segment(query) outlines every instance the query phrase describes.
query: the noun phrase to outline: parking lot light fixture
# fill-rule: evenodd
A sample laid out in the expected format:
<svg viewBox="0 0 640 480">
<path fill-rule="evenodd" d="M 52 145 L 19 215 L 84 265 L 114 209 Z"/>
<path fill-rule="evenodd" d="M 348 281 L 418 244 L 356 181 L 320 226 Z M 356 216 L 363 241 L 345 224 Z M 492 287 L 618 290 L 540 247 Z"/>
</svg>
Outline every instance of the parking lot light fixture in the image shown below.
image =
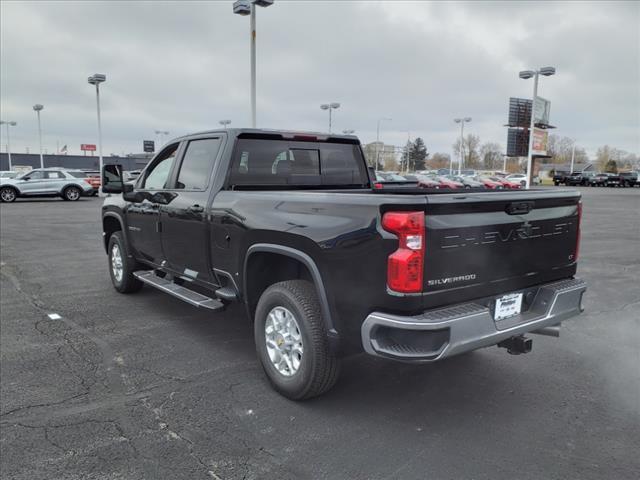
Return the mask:
<svg viewBox="0 0 640 480">
<path fill-rule="evenodd" d="M 320 107 L 323 110 L 328 110 L 329 112 L 329 133 L 331 133 L 332 129 L 332 110 L 337 109 L 340 107 L 340 103 L 334 102 L 326 104 L 321 104 Z"/>
<path fill-rule="evenodd" d="M 11 146 L 10 148 L 10 136 L 9 127 L 11 126 L 15 126 L 18 124 L 14 121 L 0 121 L 0 125 L 5 125 L 6 127 L 7 144 L 8 164 L 8 168 L 10 172 L 12 169 Z"/>
<path fill-rule="evenodd" d="M 355 130 L 353 129 L 346 129 L 341 132 L 345 135 L 353 135 L 355 132 Z"/>
<path fill-rule="evenodd" d="M 251 77 L 251 109 L 252 127 L 256 129 L 256 6 L 263 7 L 271 6 L 275 0 L 237 0 L 233 5 L 233 13 L 243 16 L 250 16 L 250 39 L 251 45 L 250 49 Z"/>
<path fill-rule="evenodd" d="M 460 143 L 460 157 L 459 164 L 458 175 L 461 175 L 462 166 L 464 157 L 464 137 L 463 133 L 464 129 L 464 124 L 472 121 L 472 117 L 464 117 L 460 118 L 455 118 L 453 122 L 461 124 Z M 452 164 L 453 160 L 451 160 L 450 168 L 450 172 L 453 173 L 453 169 Z"/>
<path fill-rule="evenodd" d="M 375 162 L 376 170 L 379 169 L 379 155 L 380 133 L 380 125 L 382 121 L 392 121 L 392 118 L 380 117 L 377 122 L 376 139 L 376 155 Z"/>
<path fill-rule="evenodd" d="M 219 124 L 223 125 L 226 130 L 229 124 L 231 124 L 231 120 L 228 119 L 224 119 L 219 121 Z"/>
<path fill-rule="evenodd" d="M 99 85 L 106 81 L 106 75 L 96 73 L 88 78 L 88 83 L 94 85 L 96 89 L 97 120 L 98 130 L 98 141 L 99 163 L 99 169 L 102 176 L 103 162 L 102 132 L 101 127 L 101 117 L 100 102 Z M 99 194 L 102 190 L 100 187 Z"/>
<path fill-rule="evenodd" d="M 43 110 L 44 106 L 40 104 L 37 104 L 33 106 L 33 110 L 36 111 L 37 115 L 38 124 L 39 142 L 40 167 L 40 168 L 44 168 L 43 156 L 42 139 L 41 120 L 40 116 L 40 112 Z"/>
<path fill-rule="evenodd" d="M 527 80 L 527 79 L 534 78 L 533 94 L 532 98 L 529 134 L 529 139 L 526 175 L 526 183 L 525 188 L 530 189 L 532 173 L 533 144 L 535 121 L 535 106 L 537 95 L 539 75 L 548 76 L 554 75 L 556 71 L 555 67 L 548 66 L 546 67 L 542 67 L 536 70 L 525 70 L 519 72 L 519 78 Z"/>
</svg>

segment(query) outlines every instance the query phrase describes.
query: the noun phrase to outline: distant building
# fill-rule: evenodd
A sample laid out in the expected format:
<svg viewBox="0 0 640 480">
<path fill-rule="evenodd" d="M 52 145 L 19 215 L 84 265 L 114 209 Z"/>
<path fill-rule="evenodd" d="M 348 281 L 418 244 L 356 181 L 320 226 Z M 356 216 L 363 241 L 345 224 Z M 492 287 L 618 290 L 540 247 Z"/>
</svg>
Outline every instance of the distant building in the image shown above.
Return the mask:
<svg viewBox="0 0 640 480">
<path fill-rule="evenodd" d="M 540 178 L 551 177 L 551 173 L 556 172 L 571 172 L 571 163 L 564 164 L 560 164 L 548 163 L 546 164 L 539 164 L 537 171 L 537 174 Z M 576 163 L 573 167 L 573 172 L 596 171 L 595 166 L 591 163 L 582 163 L 580 164 Z"/>
<path fill-rule="evenodd" d="M 44 167 L 60 167 L 74 169 L 99 170 L 99 156 L 67 155 L 44 154 L 43 159 Z M 151 154 L 130 154 L 125 157 L 117 156 L 103 156 L 103 160 L 105 164 L 119 164 L 123 166 L 124 170 L 138 170 L 144 167 L 151 158 Z M 40 154 L 11 153 L 12 166 L 24 166 L 34 168 L 40 168 Z M 0 170 L 8 170 L 9 162 L 7 153 L 0 153 Z"/>
</svg>

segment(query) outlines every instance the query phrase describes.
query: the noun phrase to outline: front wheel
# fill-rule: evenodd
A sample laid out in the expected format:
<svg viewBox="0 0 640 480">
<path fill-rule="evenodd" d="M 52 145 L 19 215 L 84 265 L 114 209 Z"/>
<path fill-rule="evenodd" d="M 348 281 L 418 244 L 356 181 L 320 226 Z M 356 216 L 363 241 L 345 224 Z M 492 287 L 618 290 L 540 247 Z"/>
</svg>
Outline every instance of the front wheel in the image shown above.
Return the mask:
<svg viewBox="0 0 640 480">
<path fill-rule="evenodd" d="M 324 393 L 334 385 L 338 377 L 340 365 L 339 360 L 330 349 L 317 295 L 313 284 L 303 280 L 291 280 L 277 283 L 269 287 L 260 297 L 255 314 L 254 333 L 257 352 L 263 368 L 273 388 L 285 397 L 295 400 L 307 399 Z"/>
<path fill-rule="evenodd" d="M 3 187 L 0 191 L 0 200 L 3 202 L 10 203 L 15 201 L 17 197 L 17 193 L 15 189 L 10 187 Z"/>
<path fill-rule="evenodd" d="M 109 264 L 109 269 L 112 282 L 115 289 L 121 293 L 132 293 L 138 291 L 142 288 L 143 283 L 132 274 L 138 269 L 137 263 L 133 258 L 128 256 L 125 242 L 121 231 L 116 231 L 111 235 L 108 246 Z"/>
</svg>

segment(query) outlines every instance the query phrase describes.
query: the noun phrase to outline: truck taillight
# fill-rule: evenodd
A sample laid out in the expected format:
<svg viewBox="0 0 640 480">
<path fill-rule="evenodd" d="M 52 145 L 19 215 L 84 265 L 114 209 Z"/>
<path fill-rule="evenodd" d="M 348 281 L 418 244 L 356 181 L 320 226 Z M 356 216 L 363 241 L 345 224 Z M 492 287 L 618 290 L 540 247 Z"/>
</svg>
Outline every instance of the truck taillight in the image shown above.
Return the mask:
<svg viewBox="0 0 640 480">
<path fill-rule="evenodd" d="M 574 255 L 574 261 L 578 260 L 580 245 L 581 230 L 582 208 L 582 203 L 580 200 L 577 206 L 578 219 L 576 243 Z"/>
<path fill-rule="evenodd" d="M 399 242 L 398 249 L 388 257 L 387 284 L 391 290 L 404 293 L 416 293 L 422 291 L 425 247 L 425 220 L 423 212 L 388 212 L 383 215 L 382 226 L 385 230 L 397 235 Z"/>
</svg>

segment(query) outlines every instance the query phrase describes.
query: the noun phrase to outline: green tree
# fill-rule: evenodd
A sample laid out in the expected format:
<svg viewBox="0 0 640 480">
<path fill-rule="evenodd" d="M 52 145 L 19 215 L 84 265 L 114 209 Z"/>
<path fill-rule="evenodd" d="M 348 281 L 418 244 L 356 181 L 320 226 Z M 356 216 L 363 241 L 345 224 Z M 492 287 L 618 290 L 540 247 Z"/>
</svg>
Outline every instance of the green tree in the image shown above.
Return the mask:
<svg viewBox="0 0 640 480">
<path fill-rule="evenodd" d="M 410 170 L 413 171 L 424 170 L 426 162 L 428 155 L 426 146 L 423 140 L 419 137 L 417 137 L 411 146 L 409 153 L 409 162 Z"/>
</svg>

